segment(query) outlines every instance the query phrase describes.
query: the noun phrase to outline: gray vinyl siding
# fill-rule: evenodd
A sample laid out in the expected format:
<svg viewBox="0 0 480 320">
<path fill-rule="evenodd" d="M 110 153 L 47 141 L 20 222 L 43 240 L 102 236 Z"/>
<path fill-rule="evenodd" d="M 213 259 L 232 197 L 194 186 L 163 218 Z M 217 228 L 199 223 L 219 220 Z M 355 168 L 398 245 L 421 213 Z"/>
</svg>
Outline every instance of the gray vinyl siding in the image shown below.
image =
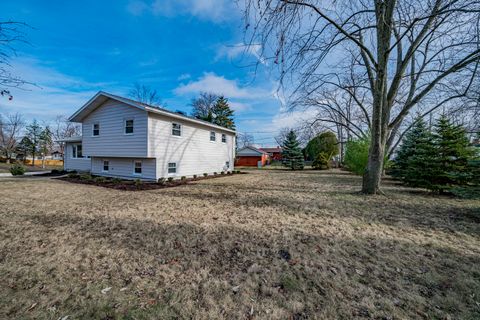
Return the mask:
<svg viewBox="0 0 480 320">
<path fill-rule="evenodd" d="M 72 146 L 79 143 L 73 143 L 67 142 L 65 146 L 64 167 L 64 169 L 70 171 L 74 170 L 79 171 L 90 171 L 91 169 L 91 159 L 87 158 L 72 158 L 73 154 L 72 153 L 73 151 Z"/>
<path fill-rule="evenodd" d="M 104 176 L 117 177 L 132 179 L 156 180 L 156 159 L 134 158 L 123 158 L 101 157 L 93 157 L 92 160 L 92 174 Z M 142 175 L 134 175 L 134 160 L 142 160 Z M 103 168 L 103 161 L 108 159 L 109 163 L 109 171 L 104 173 Z"/>
<path fill-rule="evenodd" d="M 147 127 L 148 119 L 147 112 L 115 100 L 109 99 L 86 117 L 83 121 L 82 125 L 83 153 L 93 157 L 147 157 Z M 124 133 L 125 120 L 134 119 L 134 133 L 130 135 Z M 100 136 L 93 136 L 92 130 L 95 123 L 100 124 Z"/>
<path fill-rule="evenodd" d="M 200 124 L 174 119 L 161 115 L 149 113 L 148 135 L 149 141 L 149 157 L 157 158 L 157 178 L 173 176 L 175 177 L 197 175 L 204 173 L 220 172 L 226 170 L 233 170 L 235 153 L 234 155 L 235 138 L 234 134 L 230 132 Z M 182 125 L 182 134 L 180 137 L 171 135 L 172 126 L 172 122 L 178 123 Z M 177 170 L 176 174 L 168 174 L 168 163 L 171 162 L 177 163 Z M 216 141 L 211 143 L 210 139 L 210 131 L 216 131 Z M 226 134 L 227 139 L 226 143 L 221 142 L 221 133 Z M 230 167 L 225 169 L 225 165 L 228 160 Z"/>
</svg>

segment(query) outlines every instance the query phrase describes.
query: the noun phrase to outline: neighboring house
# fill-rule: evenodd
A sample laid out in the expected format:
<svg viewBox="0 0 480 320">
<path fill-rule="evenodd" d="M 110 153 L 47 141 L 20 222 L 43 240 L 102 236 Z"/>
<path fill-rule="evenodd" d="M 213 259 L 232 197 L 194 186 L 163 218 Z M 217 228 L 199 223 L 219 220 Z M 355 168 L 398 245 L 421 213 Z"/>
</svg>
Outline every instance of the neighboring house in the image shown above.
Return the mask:
<svg viewBox="0 0 480 320">
<path fill-rule="evenodd" d="M 58 151 L 55 151 L 51 153 L 51 159 L 54 160 L 63 160 L 63 155 L 62 153 Z"/>
<path fill-rule="evenodd" d="M 148 180 L 156 180 L 160 178 L 187 176 L 233 170 L 235 155 L 235 131 L 170 111 L 104 92 L 99 92 L 73 115 L 68 120 L 82 124 L 82 136 L 61 140 L 65 145 L 64 166 L 66 170 L 88 171 L 96 175 Z"/>
<path fill-rule="evenodd" d="M 268 153 L 271 159 L 271 160 L 280 161 L 282 160 L 282 148 L 279 146 L 275 147 L 269 148 L 260 148 L 260 150 L 262 150 Z"/>
<path fill-rule="evenodd" d="M 237 155 L 235 165 L 240 166 L 250 166 L 255 167 L 259 166 L 264 166 L 269 163 L 270 159 L 268 153 L 260 149 L 256 148 L 252 146 L 247 146 L 242 148 L 237 151 Z"/>
</svg>

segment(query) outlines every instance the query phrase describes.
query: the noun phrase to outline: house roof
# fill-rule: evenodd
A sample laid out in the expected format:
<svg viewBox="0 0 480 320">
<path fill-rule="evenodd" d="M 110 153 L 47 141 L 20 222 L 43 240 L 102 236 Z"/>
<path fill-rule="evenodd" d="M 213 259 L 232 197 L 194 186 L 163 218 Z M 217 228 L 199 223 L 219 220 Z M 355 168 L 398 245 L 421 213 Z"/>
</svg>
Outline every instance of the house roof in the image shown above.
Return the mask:
<svg viewBox="0 0 480 320">
<path fill-rule="evenodd" d="M 268 153 L 280 153 L 282 152 L 282 148 L 280 147 L 273 147 L 269 148 L 259 148 L 262 150 Z"/>
<path fill-rule="evenodd" d="M 247 146 L 238 150 L 236 153 L 239 156 L 260 156 L 264 154 L 266 154 L 266 152 L 260 149 L 256 148 L 252 146 Z"/>
<path fill-rule="evenodd" d="M 144 111 L 160 114 L 169 117 L 203 125 L 232 133 L 235 133 L 235 130 L 230 129 L 219 126 L 206 121 L 194 118 L 174 112 L 158 107 L 150 105 L 127 98 L 105 92 L 100 91 L 71 116 L 68 120 L 74 122 L 80 122 L 89 114 L 109 99 L 111 99 L 119 101 L 130 106 L 138 108 Z"/>
</svg>

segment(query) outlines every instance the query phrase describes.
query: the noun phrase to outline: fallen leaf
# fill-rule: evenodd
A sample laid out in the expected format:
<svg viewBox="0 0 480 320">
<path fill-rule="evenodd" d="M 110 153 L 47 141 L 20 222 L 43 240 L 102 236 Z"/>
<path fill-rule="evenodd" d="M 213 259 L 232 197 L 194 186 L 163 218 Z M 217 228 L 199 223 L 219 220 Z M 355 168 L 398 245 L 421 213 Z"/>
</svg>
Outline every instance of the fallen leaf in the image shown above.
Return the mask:
<svg viewBox="0 0 480 320">
<path fill-rule="evenodd" d="M 112 287 L 108 287 L 101 290 L 102 295 L 103 294 L 105 294 L 112 289 Z"/>
</svg>

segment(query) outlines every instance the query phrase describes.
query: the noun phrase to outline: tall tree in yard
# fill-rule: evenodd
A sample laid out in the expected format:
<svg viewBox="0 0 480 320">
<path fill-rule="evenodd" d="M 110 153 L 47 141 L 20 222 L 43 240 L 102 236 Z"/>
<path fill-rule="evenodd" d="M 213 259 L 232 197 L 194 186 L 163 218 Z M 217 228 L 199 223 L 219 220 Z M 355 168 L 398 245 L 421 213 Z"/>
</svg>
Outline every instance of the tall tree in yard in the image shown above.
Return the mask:
<svg viewBox="0 0 480 320">
<path fill-rule="evenodd" d="M 191 105 L 193 110 L 192 111 L 192 116 L 198 119 L 211 122 L 213 119 L 212 113 L 213 113 L 212 109 L 213 109 L 215 104 L 219 97 L 219 96 L 213 93 L 207 92 L 201 92 L 198 98 L 192 99 Z"/>
<path fill-rule="evenodd" d="M 0 115 L 0 150 L 6 158 L 8 164 L 16 150 L 20 134 L 24 127 L 25 123 L 23 117 L 18 113 L 14 114 L 10 114 L 3 118 Z"/>
<path fill-rule="evenodd" d="M 35 157 L 38 153 L 39 144 L 41 139 L 42 132 L 42 128 L 37 121 L 38 120 L 34 120 L 31 124 L 26 127 L 26 136 L 24 136 L 28 139 L 25 141 L 29 141 L 29 145 L 28 146 L 29 152 L 32 156 L 32 166 L 36 165 L 35 164 Z"/>
<path fill-rule="evenodd" d="M 415 110 L 427 115 L 441 108 L 449 108 L 472 91 L 472 83 L 478 78 L 480 59 L 480 38 L 478 24 L 480 17 L 480 0 L 435 0 L 429 1 L 403 0 L 353 1 L 348 0 L 330 1 L 310 0 L 245 0 L 246 33 L 250 44 L 261 44 L 260 55 L 263 61 L 278 67 L 279 82 L 290 89 L 290 107 L 294 108 L 321 91 L 341 90 L 350 95 L 371 136 L 367 167 L 363 177 L 362 192 L 369 194 L 379 193 L 385 157 L 401 129 L 404 119 Z M 354 81 L 345 81 L 346 70 L 353 75 Z M 340 111 L 336 116 L 347 117 Z M 334 112 L 333 108 L 327 108 L 327 112 Z"/>
<path fill-rule="evenodd" d="M 231 129 L 235 129 L 235 125 L 233 115 L 234 117 L 234 111 L 230 107 L 227 99 L 222 96 L 220 96 L 215 103 L 213 110 L 213 123 L 226 128 Z"/>
<path fill-rule="evenodd" d="M 282 161 L 284 166 L 292 169 L 293 170 L 302 170 L 304 166 L 304 158 L 298 141 L 295 133 L 292 129 L 287 135 L 285 140 L 282 146 Z"/>
<path fill-rule="evenodd" d="M 42 168 L 45 168 L 45 160 L 46 156 L 52 149 L 53 145 L 53 141 L 52 137 L 53 135 L 49 127 L 47 125 L 43 130 L 40 135 L 39 142 L 39 150 L 42 156 Z"/>
</svg>

